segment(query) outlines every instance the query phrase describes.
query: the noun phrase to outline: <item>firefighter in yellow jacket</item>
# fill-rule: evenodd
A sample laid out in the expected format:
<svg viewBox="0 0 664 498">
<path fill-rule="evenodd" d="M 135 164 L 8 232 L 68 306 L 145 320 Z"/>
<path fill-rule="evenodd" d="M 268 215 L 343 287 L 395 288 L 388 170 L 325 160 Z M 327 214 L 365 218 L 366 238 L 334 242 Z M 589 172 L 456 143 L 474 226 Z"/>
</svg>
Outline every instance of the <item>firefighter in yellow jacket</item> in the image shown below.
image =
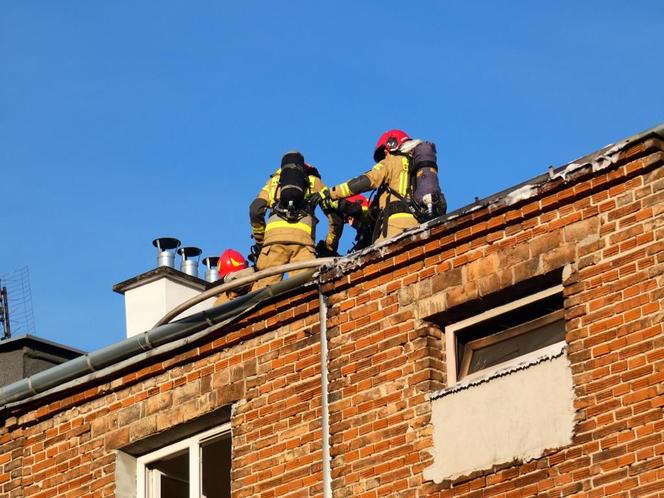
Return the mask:
<svg viewBox="0 0 664 498">
<path fill-rule="evenodd" d="M 377 189 L 378 203 L 380 213 L 373 239 L 377 241 L 395 236 L 428 220 L 444 214 L 446 210 L 446 203 L 438 182 L 435 146 L 431 143 L 412 139 L 402 130 L 389 130 L 381 136 L 374 150 L 375 165 L 370 171 L 330 189 L 328 195 L 331 200 L 346 198 L 370 190 Z"/>
<path fill-rule="evenodd" d="M 288 263 L 304 261 L 316 258 L 315 243 L 315 231 L 317 220 L 314 215 L 316 202 L 312 202 L 325 188 L 317 170 L 304 162 L 302 154 L 296 151 L 289 151 L 282 157 L 280 169 L 273 174 L 250 206 L 250 217 L 252 232 L 255 244 L 252 248 L 252 254 L 258 271 Z M 327 208 L 323 210 L 327 216 L 329 229 L 325 241 L 320 242 L 317 249 L 327 255 L 336 253 L 343 222 L 340 216 L 332 210 Z M 257 290 L 282 279 L 281 274 L 256 281 L 251 290 Z M 268 221 L 266 225 L 265 214 L 270 209 Z M 300 272 L 294 271 L 293 276 Z"/>
</svg>

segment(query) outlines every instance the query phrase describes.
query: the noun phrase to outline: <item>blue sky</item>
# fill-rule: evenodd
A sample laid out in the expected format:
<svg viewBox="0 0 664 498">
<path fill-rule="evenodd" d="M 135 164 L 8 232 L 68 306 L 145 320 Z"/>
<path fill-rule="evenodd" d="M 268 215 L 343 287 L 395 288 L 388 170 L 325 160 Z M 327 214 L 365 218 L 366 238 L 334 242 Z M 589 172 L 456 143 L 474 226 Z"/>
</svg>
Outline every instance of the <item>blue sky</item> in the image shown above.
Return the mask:
<svg viewBox="0 0 664 498">
<path fill-rule="evenodd" d="M 451 211 L 499 191 L 664 121 L 663 69 L 658 41 L 664 28 L 664 6 L 658 1 L 462 2 L 438 1 L 237 2 L 133 1 L 94 2 L 3 1 L 0 20 L 0 275 L 29 265 L 37 335 L 89 351 L 124 338 L 124 299 L 111 291 L 112 285 L 155 267 L 156 255 L 150 241 L 158 236 L 174 236 L 215 256 L 228 246 L 246 252 L 251 244 L 247 207 L 287 149 L 300 149 L 331 186 L 371 168 L 372 147 L 383 130 L 396 127 L 438 143 L 441 182 Z M 353 234 L 347 233 L 342 246 L 347 249 Z"/>
</svg>

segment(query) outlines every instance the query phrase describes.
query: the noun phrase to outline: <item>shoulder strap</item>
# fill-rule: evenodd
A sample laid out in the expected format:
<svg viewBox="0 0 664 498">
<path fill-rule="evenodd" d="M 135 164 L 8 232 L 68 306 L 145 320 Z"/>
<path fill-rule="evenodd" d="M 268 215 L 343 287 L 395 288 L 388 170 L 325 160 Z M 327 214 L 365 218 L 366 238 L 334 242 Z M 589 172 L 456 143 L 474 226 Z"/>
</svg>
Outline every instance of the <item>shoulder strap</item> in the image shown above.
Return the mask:
<svg viewBox="0 0 664 498">
<path fill-rule="evenodd" d="M 279 169 L 271 176 L 270 181 L 268 194 L 269 198 L 268 203 L 268 207 L 272 208 L 276 201 L 276 196 L 279 185 L 281 170 Z"/>
</svg>

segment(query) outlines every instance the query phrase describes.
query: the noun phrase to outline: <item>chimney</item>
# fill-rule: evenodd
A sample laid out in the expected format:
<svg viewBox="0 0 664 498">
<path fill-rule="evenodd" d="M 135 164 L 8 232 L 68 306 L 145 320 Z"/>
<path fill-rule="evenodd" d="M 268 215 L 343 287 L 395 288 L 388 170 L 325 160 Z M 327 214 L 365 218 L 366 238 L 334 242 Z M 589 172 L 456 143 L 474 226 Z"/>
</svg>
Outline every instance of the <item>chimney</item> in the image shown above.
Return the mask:
<svg viewBox="0 0 664 498">
<path fill-rule="evenodd" d="M 173 250 L 177 249 L 181 244 L 178 239 L 167 237 L 154 239 L 152 243 L 158 250 L 157 262 L 157 266 L 167 266 L 175 269 L 175 254 Z"/>
<path fill-rule="evenodd" d="M 126 330 L 127 337 L 142 333 L 152 328 L 165 314 L 184 302 L 213 286 L 213 280 L 203 280 L 198 277 L 198 258 L 202 252 L 198 247 L 180 247 L 180 240 L 169 237 L 156 238 L 152 243 L 157 249 L 157 267 L 144 273 L 119 283 L 112 287 L 114 291 L 124 295 L 125 300 Z M 214 301 L 213 297 L 183 312 L 177 319 L 187 316 L 211 307 Z M 206 258 L 207 276 L 217 272 L 215 258 Z M 175 269 L 175 252 L 181 256 L 180 270 Z"/>
<path fill-rule="evenodd" d="M 199 260 L 195 258 L 198 258 L 202 253 L 202 249 L 195 247 L 182 247 L 177 250 L 177 252 L 181 257 L 181 263 L 180 270 L 188 275 L 193 276 L 198 278 L 198 268 Z"/>
<path fill-rule="evenodd" d="M 210 283 L 215 282 L 221 278 L 218 272 L 218 267 L 219 257 L 207 257 L 203 259 L 203 263 L 206 267 L 205 280 Z"/>
</svg>

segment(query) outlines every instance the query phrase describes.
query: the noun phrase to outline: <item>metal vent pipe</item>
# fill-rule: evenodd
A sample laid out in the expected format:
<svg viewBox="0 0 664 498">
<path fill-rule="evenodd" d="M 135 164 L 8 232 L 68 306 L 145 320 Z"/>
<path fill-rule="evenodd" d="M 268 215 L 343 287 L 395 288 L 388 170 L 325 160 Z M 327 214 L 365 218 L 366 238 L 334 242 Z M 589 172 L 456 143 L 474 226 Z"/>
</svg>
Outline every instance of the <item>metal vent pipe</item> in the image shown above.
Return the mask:
<svg viewBox="0 0 664 498">
<path fill-rule="evenodd" d="M 158 249 L 157 262 L 157 267 L 164 266 L 175 268 L 175 255 L 174 250 L 180 246 L 180 242 L 178 239 L 169 237 L 162 237 L 153 240 L 152 244 Z"/>
<path fill-rule="evenodd" d="M 180 271 L 191 276 L 199 278 L 198 268 L 199 262 L 198 257 L 202 254 L 202 250 L 199 248 L 190 246 L 188 247 L 181 247 L 176 251 L 181 257 L 181 262 Z"/>
<path fill-rule="evenodd" d="M 206 267 L 205 280 L 210 283 L 218 281 L 220 277 L 218 270 L 219 257 L 207 257 L 203 259 L 203 263 Z"/>
</svg>

